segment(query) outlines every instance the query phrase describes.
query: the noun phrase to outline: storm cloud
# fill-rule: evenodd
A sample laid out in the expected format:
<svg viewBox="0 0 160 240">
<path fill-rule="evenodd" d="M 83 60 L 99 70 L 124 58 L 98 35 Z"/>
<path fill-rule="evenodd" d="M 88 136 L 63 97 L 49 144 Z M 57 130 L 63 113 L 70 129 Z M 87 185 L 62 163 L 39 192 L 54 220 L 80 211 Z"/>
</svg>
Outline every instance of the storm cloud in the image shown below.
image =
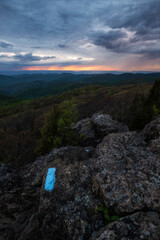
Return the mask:
<svg viewBox="0 0 160 240">
<path fill-rule="evenodd" d="M 152 59 L 156 58 L 160 58 L 160 17 L 159 13 L 160 9 L 160 3 L 157 1 L 143 1 L 139 3 L 136 2 L 132 4 L 124 4 L 124 8 L 121 8 L 121 13 L 115 12 L 112 16 L 106 17 L 106 21 L 104 18 L 105 26 L 109 26 L 112 30 L 106 32 L 100 33 L 97 32 L 93 37 L 93 44 L 104 47 L 112 51 L 116 52 L 120 52 L 138 54 Z M 123 34 L 126 30 L 126 36 Z"/>
<path fill-rule="evenodd" d="M 80 1 L 70 0 L 53 1 L 47 0 L 30 0 L 26 1 L 16 0 L 0 0 L 0 30 L 1 36 L 0 45 L 1 57 L 0 64 L 0 70 L 3 70 L 3 65 L 7 66 L 8 60 L 8 69 L 12 69 L 12 64 L 18 66 L 27 64 L 33 65 L 37 62 L 42 65 L 46 65 L 46 61 L 54 59 L 54 62 L 59 65 L 62 63 L 67 65 L 74 62 L 78 59 L 82 62 L 79 64 L 96 65 L 104 65 L 119 70 L 123 68 L 127 70 L 125 66 L 136 64 L 135 68 L 140 65 L 146 69 L 147 64 L 152 69 L 156 66 L 157 71 L 159 67 L 158 61 L 160 57 L 160 4 L 159 0 L 123 0 L 119 1 L 103 0 L 84 0 Z M 117 64 L 121 62 L 122 66 Z"/>
<path fill-rule="evenodd" d="M 120 30 L 110 30 L 106 32 L 97 32 L 93 37 L 93 43 L 98 46 L 101 46 L 114 51 L 120 51 L 126 49 L 128 45 L 127 34 L 124 32 Z"/>
<path fill-rule="evenodd" d="M 0 54 L 0 58 L 6 58 L 11 60 L 12 59 L 16 60 L 20 62 L 31 62 L 45 60 L 54 59 L 57 57 L 53 56 L 43 56 L 45 57 L 33 55 L 32 53 L 27 53 L 25 54 L 15 54 L 12 56 L 5 54 Z"/>
<path fill-rule="evenodd" d="M 2 41 L 0 41 L 0 47 L 2 48 L 6 48 L 4 49 L 8 48 L 12 48 L 14 46 L 12 44 Z"/>
<path fill-rule="evenodd" d="M 25 54 L 15 54 L 13 57 L 14 59 L 22 62 L 27 62 L 38 61 L 52 59 L 57 58 L 54 56 L 48 56 L 42 57 L 34 55 L 32 53 L 29 53 Z"/>
</svg>

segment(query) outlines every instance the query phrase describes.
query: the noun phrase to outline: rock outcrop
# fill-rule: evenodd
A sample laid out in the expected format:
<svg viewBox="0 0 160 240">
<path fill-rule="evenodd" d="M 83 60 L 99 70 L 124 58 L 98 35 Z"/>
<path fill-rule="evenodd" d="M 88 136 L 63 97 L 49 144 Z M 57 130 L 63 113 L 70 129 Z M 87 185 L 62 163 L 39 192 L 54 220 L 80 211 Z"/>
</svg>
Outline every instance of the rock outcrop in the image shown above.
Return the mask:
<svg viewBox="0 0 160 240">
<path fill-rule="evenodd" d="M 83 120 L 76 125 L 78 130 L 86 133 L 89 138 L 95 137 L 99 138 L 100 143 L 95 147 L 66 147 L 54 150 L 48 155 L 38 158 L 33 164 L 29 164 L 19 169 L 15 169 L 9 166 L 0 163 L 0 240 L 7 240 L 13 239 L 23 240 L 51 240 L 100 240 L 104 239 L 113 240 L 119 239 L 128 240 L 137 240 L 141 239 L 148 240 L 160 240 L 160 149 L 155 147 L 159 140 L 158 135 L 148 143 L 137 132 L 130 132 L 126 126 L 113 120 L 109 115 L 104 116 L 95 114 L 92 118 Z M 49 192 L 45 191 L 44 187 L 47 171 L 51 167 L 56 168 L 56 181 L 53 191 Z M 105 211 L 110 212 L 116 217 L 112 223 L 110 215 L 105 216 L 105 212 L 98 210 L 102 204 Z"/>
<path fill-rule="evenodd" d="M 92 124 L 94 127 L 96 131 L 99 135 L 103 137 L 109 134 L 110 133 L 116 133 L 125 132 L 129 131 L 128 127 L 123 123 L 121 123 L 115 120 L 113 120 L 111 116 L 106 114 L 102 114 L 96 113 L 92 116 L 91 120 Z"/>
<path fill-rule="evenodd" d="M 112 223 L 108 225 L 106 230 L 100 235 L 97 240 L 106 240 L 117 239 L 130 240 L 134 239 L 139 240 L 143 239 L 146 240 L 153 239 L 151 240 L 157 239 L 160 235 L 160 229 L 158 226 L 160 223 L 160 219 L 157 213 L 153 212 L 140 212 L 124 217 L 120 220 L 116 222 Z"/>
<path fill-rule="evenodd" d="M 125 132 L 129 131 L 128 127 L 123 123 L 121 123 L 115 120 L 113 120 L 111 116 L 107 114 L 97 113 L 96 113 L 91 117 L 93 118 L 87 118 L 80 121 L 75 124 L 74 128 L 77 133 L 82 135 L 83 136 L 83 140 L 82 145 L 87 146 L 95 146 L 102 141 L 103 137 L 109 134 L 110 133 L 114 133 Z"/>
<path fill-rule="evenodd" d="M 160 114 L 156 119 L 146 125 L 140 134 L 143 139 L 147 142 L 149 142 L 149 141 L 157 139 L 159 136 L 160 138 Z"/>
</svg>

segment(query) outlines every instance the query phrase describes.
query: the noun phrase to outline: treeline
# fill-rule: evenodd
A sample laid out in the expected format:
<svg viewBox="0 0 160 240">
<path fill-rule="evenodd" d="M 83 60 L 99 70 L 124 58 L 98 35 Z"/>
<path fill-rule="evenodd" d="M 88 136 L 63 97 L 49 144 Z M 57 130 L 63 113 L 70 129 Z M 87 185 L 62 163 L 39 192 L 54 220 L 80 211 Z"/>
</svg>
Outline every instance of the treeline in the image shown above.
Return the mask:
<svg viewBox="0 0 160 240">
<path fill-rule="evenodd" d="M 89 94 L 96 91 L 97 90 L 102 88 L 101 86 L 95 85 L 97 86 L 91 85 L 89 86 L 82 87 L 80 88 L 75 88 L 77 89 L 67 91 L 58 95 L 43 97 L 37 99 L 31 100 L 22 100 L 5 95 L 0 95 L 0 119 L 11 115 L 27 111 L 29 109 L 34 111 L 43 107 L 46 108 L 51 105 L 55 103 L 58 104 L 62 102 L 63 101 L 68 100 L 81 95 Z"/>
<path fill-rule="evenodd" d="M 79 74 L 64 73 L 60 74 L 34 74 L 11 76 L 6 76 L 0 75 L 0 93 L 16 97 L 24 100 L 29 99 L 33 99 L 46 96 L 59 94 L 66 91 L 71 90 L 85 86 L 91 85 L 112 86 L 120 86 L 136 84 L 149 83 L 153 83 L 156 79 L 160 77 L 160 73 L 150 73 L 146 74 L 140 73 L 133 73 L 113 74 L 109 73 L 103 74 Z"/>
<path fill-rule="evenodd" d="M 80 136 L 77 136 L 75 132 L 73 132 L 72 127 L 75 121 L 79 119 L 79 114 L 77 106 L 77 101 L 75 97 L 89 95 L 93 92 L 100 88 L 97 86 L 89 86 L 85 87 L 71 91 L 66 92 L 60 95 L 43 98 L 38 99 L 33 101 L 27 101 L 19 102 L 16 104 L 10 105 L 10 98 L 4 97 L 2 98 L 6 101 L 6 105 L 0 108 L 0 161 L 7 163 L 12 163 L 19 166 L 32 161 L 38 156 L 48 153 L 51 149 L 63 146 L 70 145 L 78 145 L 80 140 Z M 9 102 L 7 103 L 7 99 Z"/>
<path fill-rule="evenodd" d="M 17 165 L 20 165 L 34 160 L 35 157 L 48 153 L 51 149 L 56 148 L 63 146 L 70 145 L 78 145 L 80 138 L 72 129 L 73 125 L 78 118 L 78 114 L 76 104 L 74 103 L 74 99 L 64 101 L 59 104 L 54 104 L 50 111 L 46 114 L 42 127 L 38 123 L 39 119 L 38 114 L 32 111 L 28 111 L 22 116 L 22 119 L 16 119 L 16 123 L 12 122 L 8 122 L 8 126 L 7 126 L 0 130 L 0 161 L 7 163 L 13 163 Z"/>
<path fill-rule="evenodd" d="M 142 95 L 144 94 L 138 93 L 136 94 L 132 104 L 130 110 L 128 114 L 132 116 L 130 119 L 130 122 L 128 119 L 128 125 L 129 125 L 131 129 L 136 130 L 134 129 L 139 130 L 141 129 L 149 122 L 159 114 L 160 114 L 160 78 L 158 81 L 157 79 L 147 96 Z"/>
<path fill-rule="evenodd" d="M 151 89 L 151 85 L 146 84 L 140 85 L 133 85 L 118 87 L 87 86 L 69 91 L 56 96 L 53 96 L 37 99 L 33 101 L 27 101 L 10 106 L 8 105 L 1 110 L 0 127 L 0 162 L 12 163 L 19 166 L 29 162 L 34 161 L 35 157 L 48 153 L 51 149 L 68 145 L 79 145 L 82 137 L 75 134 L 72 129 L 74 122 L 83 118 L 91 117 L 93 113 L 101 111 L 111 115 L 116 119 L 124 122 L 133 130 L 139 130 L 148 122 L 160 113 L 160 98 L 159 94 L 160 90 L 160 80 L 155 82 L 154 86 Z"/>
</svg>

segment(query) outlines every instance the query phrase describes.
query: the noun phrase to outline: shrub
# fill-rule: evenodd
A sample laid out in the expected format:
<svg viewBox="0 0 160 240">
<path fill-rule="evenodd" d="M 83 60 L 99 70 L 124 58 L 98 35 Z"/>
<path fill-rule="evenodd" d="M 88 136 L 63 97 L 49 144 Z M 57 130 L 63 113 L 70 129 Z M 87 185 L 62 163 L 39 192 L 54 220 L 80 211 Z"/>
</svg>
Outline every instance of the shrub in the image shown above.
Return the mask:
<svg viewBox="0 0 160 240">
<path fill-rule="evenodd" d="M 113 208 L 107 208 L 102 205 L 101 205 L 96 209 L 101 212 L 102 212 L 107 224 L 111 222 L 116 221 L 120 219 L 120 217 L 115 214 Z"/>
<path fill-rule="evenodd" d="M 51 149 L 69 145 L 78 145 L 80 138 L 75 132 L 72 128 L 78 116 L 76 105 L 73 100 L 67 100 L 58 105 L 55 105 L 52 110 L 50 110 L 45 119 L 44 125 L 41 129 L 41 137 L 35 150 L 37 155 L 42 155 L 48 153 Z"/>
</svg>

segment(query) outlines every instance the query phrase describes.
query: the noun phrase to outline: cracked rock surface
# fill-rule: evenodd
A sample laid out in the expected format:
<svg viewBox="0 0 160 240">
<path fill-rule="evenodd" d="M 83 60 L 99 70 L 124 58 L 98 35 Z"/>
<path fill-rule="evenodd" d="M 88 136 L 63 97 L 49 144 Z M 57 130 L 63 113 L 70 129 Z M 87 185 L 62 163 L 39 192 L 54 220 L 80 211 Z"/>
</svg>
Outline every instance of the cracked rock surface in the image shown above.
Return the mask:
<svg viewBox="0 0 160 240">
<path fill-rule="evenodd" d="M 107 114 L 98 113 L 94 113 L 96 114 L 93 114 L 92 118 L 89 118 L 83 119 L 76 123 L 73 128 L 77 133 L 82 135 L 84 138 L 82 142 L 82 145 L 85 146 L 97 146 L 97 144 L 101 142 L 104 136 L 108 135 L 110 133 L 122 132 L 126 132 L 130 130 L 129 129 L 125 124 L 121 122 L 121 123 L 115 120 L 113 120 L 111 116 Z"/>
<path fill-rule="evenodd" d="M 0 164 L 0 240 L 37 240 L 100 240 L 105 239 L 112 240 L 137 240 L 141 239 L 148 240 L 160 240 L 160 149 L 155 145 L 159 143 L 158 134 L 145 143 L 146 138 L 136 132 L 130 132 L 125 126 L 118 122 L 114 123 L 117 127 L 113 127 L 112 117 L 108 116 L 103 117 L 96 114 L 91 118 L 97 126 L 99 132 L 101 131 L 104 137 L 96 147 L 66 147 L 55 149 L 47 155 L 39 158 L 32 164 L 25 165 L 23 168 L 16 169 L 9 165 Z M 56 168 L 56 181 L 53 191 L 47 192 L 43 189 L 47 172 L 50 167 Z M 118 220 L 107 224 L 103 213 L 96 209 L 102 204 L 109 209 L 113 209 L 115 215 L 119 216 Z M 89 125 L 90 120 L 86 120 L 82 122 Z M 97 119 L 103 122 L 96 123 Z M 103 121 L 105 117 L 108 122 Z M 111 120 L 112 124 L 108 125 Z M 90 136 L 93 136 L 93 131 Z"/>
</svg>

